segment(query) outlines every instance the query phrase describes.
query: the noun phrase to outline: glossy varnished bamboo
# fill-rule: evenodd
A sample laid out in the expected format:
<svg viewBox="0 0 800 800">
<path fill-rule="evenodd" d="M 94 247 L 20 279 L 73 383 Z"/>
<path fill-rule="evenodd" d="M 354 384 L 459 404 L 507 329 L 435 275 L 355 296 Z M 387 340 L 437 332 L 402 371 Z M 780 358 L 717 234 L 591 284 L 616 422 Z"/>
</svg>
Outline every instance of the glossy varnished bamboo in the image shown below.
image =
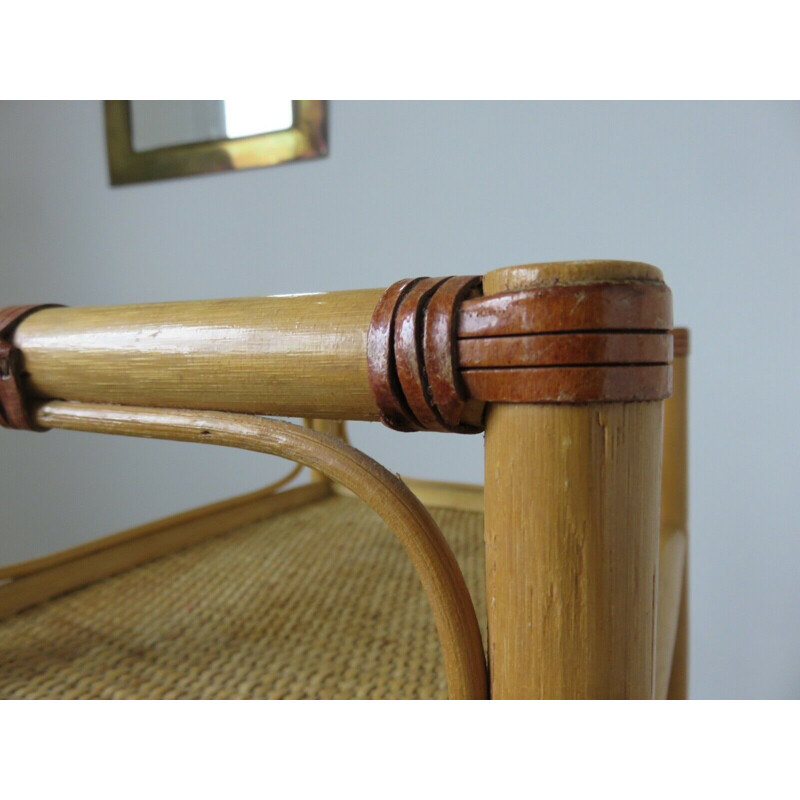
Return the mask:
<svg viewBox="0 0 800 800">
<path fill-rule="evenodd" d="M 492 404 L 487 413 L 485 465 L 485 524 L 491 693 L 493 698 L 652 698 L 654 690 L 656 598 L 662 417 L 662 402 L 573 405 Z M 661 280 L 656 268 L 617 262 L 580 262 L 499 270 L 485 276 L 484 294 L 562 283 L 616 280 Z"/>
<path fill-rule="evenodd" d="M 291 296 L 100 307 L 43 309 L 25 320 L 15 331 L 14 342 L 22 351 L 29 390 L 40 398 L 230 411 L 340 419 L 378 419 L 378 414 L 367 377 L 367 336 L 372 312 L 383 291 L 379 289 Z"/>
<path fill-rule="evenodd" d="M 688 699 L 688 633 L 689 629 L 688 586 L 689 543 L 688 538 L 688 356 L 675 357 L 673 368 L 673 395 L 665 404 L 663 471 L 661 506 L 662 527 L 661 546 L 659 633 L 659 669 L 657 685 L 657 697 L 672 699 Z M 669 546 L 681 550 L 682 558 L 669 561 L 663 555 Z"/>
</svg>

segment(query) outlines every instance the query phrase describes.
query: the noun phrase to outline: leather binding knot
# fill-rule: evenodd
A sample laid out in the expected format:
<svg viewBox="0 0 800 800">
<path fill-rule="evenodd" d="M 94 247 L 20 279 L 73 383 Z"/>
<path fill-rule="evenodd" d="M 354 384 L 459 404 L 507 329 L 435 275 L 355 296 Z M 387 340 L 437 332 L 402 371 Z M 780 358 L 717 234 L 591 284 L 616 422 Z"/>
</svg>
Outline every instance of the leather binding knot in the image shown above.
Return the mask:
<svg viewBox="0 0 800 800">
<path fill-rule="evenodd" d="M 458 311 L 463 300 L 480 292 L 481 278 L 476 276 L 459 277 L 403 279 L 387 289 L 373 312 L 368 338 L 367 354 L 370 384 L 384 424 L 396 430 L 405 431 L 428 430 L 478 434 L 483 428 L 463 423 L 461 416 L 470 395 L 458 371 Z"/>
<path fill-rule="evenodd" d="M 680 329 L 672 333 L 672 297 L 667 285 L 656 282 L 616 282 L 552 286 L 480 297 L 479 277 L 401 280 L 387 290 L 374 311 L 368 339 L 369 380 L 384 424 L 401 431 L 424 430 L 476 432 L 480 429 L 462 424 L 461 415 L 468 401 L 507 403 L 569 403 L 573 404 L 662 400 L 671 394 L 673 346 L 683 353 L 688 339 Z"/>
<path fill-rule="evenodd" d="M 33 313 L 44 308 L 56 307 L 57 304 L 38 304 L 40 305 L 13 306 L 0 309 L 0 427 L 28 430 L 44 430 L 35 427 L 32 423 L 28 411 L 23 388 L 22 365 L 21 353 L 11 342 L 13 332 L 20 322 Z"/>
</svg>

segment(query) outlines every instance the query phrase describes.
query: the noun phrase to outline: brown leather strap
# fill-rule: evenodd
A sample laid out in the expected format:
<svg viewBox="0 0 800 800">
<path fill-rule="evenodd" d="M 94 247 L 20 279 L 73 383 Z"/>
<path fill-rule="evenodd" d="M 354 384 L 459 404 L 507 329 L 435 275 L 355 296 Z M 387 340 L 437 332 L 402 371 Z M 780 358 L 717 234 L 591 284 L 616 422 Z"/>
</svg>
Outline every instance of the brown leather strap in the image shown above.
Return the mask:
<svg viewBox="0 0 800 800">
<path fill-rule="evenodd" d="M 477 432 L 477 428 L 465 426 L 460 419 L 468 401 L 504 403 L 570 403 L 631 402 L 665 399 L 671 393 L 673 346 L 683 348 L 686 336 L 672 332 L 671 292 L 665 284 L 653 281 L 560 285 L 480 297 L 481 278 L 472 276 L 401 281 L 389 288 L 374 311 L 369 337 L 368 362 L 371 386 L 383 420 L 394 429 Z"/>
<path fill-rule="evenodd" d="M 26 317 L 39 310 L 56 306 L 58 304 L 37 304 L 39 305 L 13 306 L 0 309 L 0 427 L 28 430 L 36 430 L 30 420 L 24 396 L 21 353 L 12 343 L 13 331 Z"/>
<path fill-rule="evenodd" d="M 423 354 L 423 341 L 425 316 L 430 298 L 447 279 L 426 278 L 419 281 L 405 296 L 398 306 L 395 321 L 394 347 L 397 373 L 403 394 L 414 419 L 423 430 L 447 431 L 447 427 L 443 423 L 434 403 L 429 389 Z"/>
<path fill-rule="evenodd" d="M 559 403 L 580 404 L 602 402 L 631 402 L 664 399 L 672 393 L 672 367 L 666 364 L 637 366 L 588 366 L 463 370 L 461 374 L 473 398 L 489 402 L 516 403 Z"/>
<path fill-rule="evenodd" d="M 458 332 L 459 338 L 468 338 L 588 330 L 616 330 L 669 331 L 672 327 L 672 302 L 670 289 L 663 283 L 602 283 L 582 285 L 561 285 L 519 292 L 509 292 L 465 301 L 461 309 Z"/>
<path fill-rule="evenodd" d="M 420 429 L 409 409 L 401 388 L 397 374 L 394 351 L 395 325 L 395 317 L 398 306 L 403 298 L 420 279 L 402 279 L 388 288 L 374 310 L 368 335 L 367 352 L 370 385 L 384 424 L 391 428 L 401 431 L 411 431 Z"/>
<path fill-rule="evenodd" d="M 673 336 L 668 333 L 652 332 L 648 333 L 630 332 L 618 333 L 586 332 L 569 334 L 545 334 L 464 339 L 458 341 L 459 364 L 463 368 L 532 367 L 562 365 L 620 364 L 665 364 L 672 361 Z"/>
<path fill-rule="evenodd" d="M 480 292 L 481 278 L 476 276 L 454 277 L 445 282 L 429 301 L 425 323 L 424 348 L 425 368 L 433 402 L 447 429 L 455 432 L 476 433 L 482 429 L 464 425 L 461 419 L 469 394 L 460 377 L 457 333 L 459 312 L 464 299 Z"/>
<path fill-rule="evenodd" d="M 457 314 L 461 301 L 480 285 L 480 278 L 426 278 L 398 281 L 386 291 L 374 310 L 369 333 L 367 353 L 370 384 L 384 423 L 396 430 L 409 431 L 420 430 L 477 433 L 483 429 L 461 424 L 461 416 L 468 394 L 458 375 L 457 362 Z"/>
</svg>

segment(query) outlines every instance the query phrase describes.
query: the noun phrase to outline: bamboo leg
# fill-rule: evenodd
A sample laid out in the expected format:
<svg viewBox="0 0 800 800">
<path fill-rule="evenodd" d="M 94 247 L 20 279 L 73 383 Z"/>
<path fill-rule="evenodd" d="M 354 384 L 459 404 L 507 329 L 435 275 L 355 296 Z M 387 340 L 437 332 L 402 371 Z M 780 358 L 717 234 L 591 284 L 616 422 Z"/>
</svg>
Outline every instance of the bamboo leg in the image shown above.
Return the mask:
<svg viewBox="0 0 800 800">
<path fill-rule="evenodd" d="M 579 404 L 494 404 L 488 408 L 485 459 L 485 522 L 490 673 L 492 698 L 652 698 L 654 693 L 655 629 L 662 419 L 662 402 Z M 484 282 L 484 294 L 525 289 L 548 282 L 656 279 L 661 275 L 622 274 L 620 265 L 592 262 L 525 269 L 520 267 L 488 273 Z"/>
<path fill-rule="evenodd" d="M 685 530 L 667 526 L 662 523 L 659 549 L 657 621 L 656 642 L 656 699 L 667 699 L 674 656 L 679 634 L 682 597 L 687 556 L 687 542 Z"/>
<path fill-rule="evenodd" d="M 673 395 L 665 404 L 664 465 L 661 508 L 662 520 L 662 538 L 673 530 L 684 539 L 684 559 L 682 564 L 680 598 L 671 598 L 672 606 L 659 611 L 666 616 L 664 623 L 659 619 L 659 634 L 670 622 L 669 613 L 678 620 L 674 623 L 672 639 L 667 638 L 663 645 L 665 649 L 669 648 L 664 674 L 659 676 L 660 691 L 658 696 L 670 699 L 687 699 L 688 693 L 688 484 L 687 476 L 688 430 L 688 354 L 676 356 L 673 365 Z"/>
<path fill-rule="evenodd" d="M 680 610 L 669 684 L 668 688 L 667 699 L 672 700 L 688 700 L 688 632 L 689 628 L 688 611 L 688 557 L 684 574 L 684 580 L 682 589 Z"/>
</svg>

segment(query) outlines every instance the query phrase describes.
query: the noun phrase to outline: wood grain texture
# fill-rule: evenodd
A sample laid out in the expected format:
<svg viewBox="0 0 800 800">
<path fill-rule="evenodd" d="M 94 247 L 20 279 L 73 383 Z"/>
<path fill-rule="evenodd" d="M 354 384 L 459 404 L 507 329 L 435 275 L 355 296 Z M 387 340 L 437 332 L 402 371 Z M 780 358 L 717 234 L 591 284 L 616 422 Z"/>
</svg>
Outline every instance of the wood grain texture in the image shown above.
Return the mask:
<svg viewBox="0 0 800 800">
<path fill-rule="evenodd" d="M 14 332 L 14 344 L 23 351 L 28 390 L 40 398 L 168 407 L 216 409 L 241 412 L 345 419 L 378 419 L 378 412 L 369 386 L 366 357 L 367 335 L 372 312 L 382 293 L 381 289 L 291 296 L 102 307 L 45 309 L 25 319 Z"/>
<path fill-rule="evenodd" d="M 175 410 L 51 401 L 35 409 L 35 419 L 43 427 L 195 442 L 240 448 L 285 457 L 323 473 L 350 489 L 382 518 L 400 541 L 416 570 L 429 601 L 442 645 L 449 692 L 453 699 L 481 699 L 486 697 L 488 688 L 484 652 L 474 606 L 455 557 L 429 512 L 398 477 L 339 439 L 281 421 L 220 412 Z"/>
<path fill-rule="evenodd" d="M 656 604 L 662 417 L 662 402 L 582 405 L 489 404 L 487 416 L 485 467 L 485 523 L 491 690 L 492 698 L 652 698 L 654 693 Z M 540 277 L 546 285 L 563 282 L 658 280 L 661 274 L 653 268 L 616 262 L 567 263 L 559 278 L 559 265 L 522 267 L 488 273 L 483 282 L 486 295 L 535 288 Z"/>
</svg>

